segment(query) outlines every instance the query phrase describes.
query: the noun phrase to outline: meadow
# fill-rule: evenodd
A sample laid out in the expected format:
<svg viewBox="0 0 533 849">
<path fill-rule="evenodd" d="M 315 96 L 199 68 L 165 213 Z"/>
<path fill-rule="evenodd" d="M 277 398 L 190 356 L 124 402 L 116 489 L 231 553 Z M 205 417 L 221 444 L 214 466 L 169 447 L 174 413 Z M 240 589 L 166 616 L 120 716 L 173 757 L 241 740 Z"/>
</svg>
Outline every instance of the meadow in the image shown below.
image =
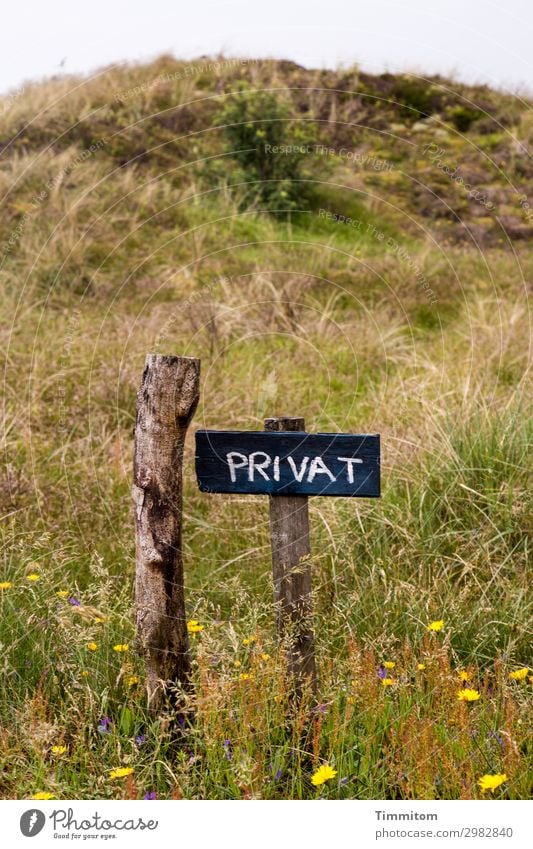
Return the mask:
<svg viewBox="0 0 533 849">
<path fill-rule="evenodd" d="M 0 794 L 3 798 L 388 799 L 530 798 L 532 784 L 531 489 L 531 212 L 533 119 L 529 99 L 439 78 L 364 74 L 356 68 L 314 72 L 289 63 L 203 59 L 191 65 L 164 56 L 150 65 L 107 68 L 87 79 L 66 76 L 27 85 L 0 108 L 0 325 L 3 374 L 0 485 L 0 671 Z M 194 427 L 262 430 L 264 416 L 304 416 L 308 431 L 381 433 L 383 496 L 379 499 L 310 499 L 312 568 L 319 693 L 292 702 L 284 649 L 275 642 L 267 498 L 200 494 L 193 474 Z M 143 664 L 135 649 L 133 584 L 135 567 L 131 485 L 136 395 L 146 354 L 151 351 L 202 358 L 202 398 L 190 429 L 184 468 L 184 540 L 186 596 L 194 682 L 183 714 L 154 716 L 147 711 Z"/>
</svg>

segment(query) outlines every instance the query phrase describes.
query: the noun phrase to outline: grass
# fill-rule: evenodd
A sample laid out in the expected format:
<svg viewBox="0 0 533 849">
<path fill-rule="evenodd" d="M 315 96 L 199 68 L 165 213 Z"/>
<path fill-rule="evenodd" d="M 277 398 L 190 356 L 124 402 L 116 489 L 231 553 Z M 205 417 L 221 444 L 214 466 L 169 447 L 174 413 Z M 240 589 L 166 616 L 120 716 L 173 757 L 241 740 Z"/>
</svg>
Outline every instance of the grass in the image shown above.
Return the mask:
<svg viewBox="0 0 533 849">
<path fill-rule="evenodd" d="M 2 144 L 0 238 L 1 334 L 4 369 L 0 479 L 1 589 L 0 795 L 23 799 L 44 791 L 58 798 L 243 798 L 479 798 L 482 774 L 507 774 L 495 798 L 527 799 L 531 788 L 531 440 L 528 281 L 533 267 L 525 241 L 502 232 L 526 224 L 515 197 L 518 178 L 525 193 L 530 177 L 518 147 L 529 140 L 528 103 L 493 92 L 440 82 L 414 87 L 401 78 L 310 71 L 267 62 L 179 78 L 181 64 L 167 57 L 149 66 L 111 69 L 88 81 L 60 79 L 29 87 L 0 116 Z M 134 554 L 130 486 L 135 397 L 147 351 L 202 357 L 202 396 L 195 427 L 260 429 L 266 415 L 305 415 L 307 430 L 382 433 L 383 495 L 379 501 L 310 499 L 315 627 L 319 673 L 318 705 L 307 695 L 298 708 L 291 704 L 283 649 L 274 640 L 267 502 L 259 497 L 205 496 L 195 486 L 190 432 L 185 465 L 184 535 L 188 616 L 204 627 L 192 640 L 194 686 L 183 727 L 147 714 L 143 665 L 135 650 L 133 607 Z M 352 166 L 341 153 L 307 160 L 304 173 L 315 181 L 306 210 L 268 211 L 241 185 L 242 171 L 215 122 L 219 108 L 241 81 L 278 89 L 291 115 L 313 122 L 318 142 L 340 151 L 343 147 L 393 163 L 391 171 Z M 424 146 L 433 141 L 497 197 L 496 214 L 481 209 L 424 156 Z M 326 763 L 337 774 L 317 788 L 310 779 Z M 456 697 L 465 683 L 481 695 L 469 704 Z M 389 687 L 380 678 L 383 661 L 395 662 Z M 81 155 L 97 139 L 106 140 L 91 155 Z M 426 626 L 440 619 L 445 627 L 434 634 Z M 120 778 L 109 777 L 120 766 L 133 772 Z M 521 667 L 530 671 L 519 681 L 509 676 Z M 290 144 L 290 119 L 280 140 Z M 167 70 L 173 79 L 154 83 Z"/>
</svg>

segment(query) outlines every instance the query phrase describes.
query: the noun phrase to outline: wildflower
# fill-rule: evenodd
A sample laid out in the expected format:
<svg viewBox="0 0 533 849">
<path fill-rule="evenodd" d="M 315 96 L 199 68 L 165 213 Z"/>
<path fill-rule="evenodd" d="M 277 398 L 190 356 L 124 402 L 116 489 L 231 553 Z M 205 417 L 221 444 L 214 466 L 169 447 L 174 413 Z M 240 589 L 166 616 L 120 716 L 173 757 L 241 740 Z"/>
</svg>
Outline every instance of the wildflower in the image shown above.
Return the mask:
<svg viewBox="0 0 533 849">
<path fill-rule="evenodd" d="M 232 752 L 231 742 L 229 739 L 225 739 L 223 743 L 224 753 L 227 760 L 231 761 L 233 757 Z"/>
<path fill-rule="evenodd" d="M 12 582 L 8 581 L 3 581 L 5 582 L 0 582 L 0 590 L 6 590 L 11 588 L 12 586 Z"/>
<path fill-rule="evenodd" d="M 110 733 L 111 718 L 104 716 L 99 720 L 98 729 L 99 733 L 105 734 Z"/>
<path fill-rule="evenodd" d="M 251 637 L 243 639 L 243 644 L 244 646 L 248 646 L 256 642 L 256 638 L 255 636 L 251 636 Z"/>
<path fill-rule="evenodd" d="M 87 649 L 92 652 L 93 652 L 97 651 L 98 647 L 96 643 L 94 642 L 89 642 L 87 645 Z"/>
<path fill-rule="evenodd" d="M 462 682 L 466 682 L 470 680 L 471 678 L 471 673 L 466 670 L 460 670 L 458 674 L 459 678 Z"/>
<path fill-rule="evenodd" d="M 140 734 L 135 737 L 135 742 L 137 746 L 140 746 L 147 742 L 147 736 L 144 734 Z"/>
<path fill-rule="evenodd" d="M 422 663 L 418 663 L 417 665 L 417 669 L 420 671 L 422 671 L 426 669 L 426 665 Z"/>
<path fill-rule="evenodd" d="M 137 675 L 132 675 L 128 677 L 127 681 L 127 685 L 131 687 L 138 683 L 139 679 Z"/>
<path fill-rule="evenodd" d="M 444 626 L 444 621 L 442 620 L 437 620 L 432 622 L 427 626 L 427 630 L 430 632 L 438 632 L 442 630 Z"/>
<path fill-rule="evenodd" d="M 239 680 L 244 680 L 242 681 L 249 680 L 250 680 L 254 677 L 250 674 L 245 672 L 246 673 L 240 673 L 239 676 Z"/>
<path fill-rule="evenodd" d="M 81 606 L 81 602 L 76 598 L 72 596 L 69 598 L 69 602 L 71 605 L 76 607 Z"/>
<path fill-rule="evenodd" d="M 81 673 L 81 676 L 84 677 L 88 677 L 89 673 L 87 670 L 83 670 Z"/>
<path fill-rule="evenodd" d="M 337 775 L 337 771 L 330 766 L 326 764 L 319 767 L 317 771 L 313 775 L 311 779 L 313 786 L 321 786 L 327 781 L 333 778 Z"/>
<path fill-rule="evenodd" d="M 146 800 L 153 800 L 157 799 L 157 793 L 154 791 L 149 791 L 144 795 L 143 799 Z"/>
<path fill-rule="evenodd" d="M 263 653 L 260 655 L 260 659 L 265 662 L 266 662 L 271 659 L 270 658 L 271 656 L 267 653 Z"/>
<path fill-rule="evenodd" d="M 382 665 L 385 669 L 389 669 L 390 670 L 394 669 L 395 665 L 396 665 L 395 662 L 389 661 L 384 661 Z"/>
<path fill-rule="evenodd" d="M 283 771 L 282 769 L 278 769 L 275 773 L 273 777 L 273 779 L 275 782 L 280 780 L 281 776 L 282 778 Z"/>
<path fill-rule="evenodd" d="M 512 671 L 509 676 L 512 680 L 524 680 L 528 675 L 529 669 L 528 667 L 525 667 Z"/>
<path fill-rule="evenodd" d="M 313 713 L 316 713 L 324 715 L 327 711 L 328 705 L 326 704 L 317 704 L 312 710 Z"/>
<path fill-rule="evenodd" d="M 507 776 L 504 772 L 504 774 L 486 774 L 481 777 L 478 782 L 480 788 L 483 793 L 488 790 L 493 791 L 507 780 Z"/>
<path fill-rule="evenodd" d="M 105 618 L 100 616 L 96 616 L 94 619 L 95 622 L 100 624 L 104 622 L 105 620 Z"/>
<path fill-rule="evenodd" d="M 51 749 L 52 754 L 59 756 L 63 754 L 67 751 L 67 747 L 63 745 L 53 745 Z"/>
<path fill-rule="evenodd" d="M 348 696 L 347 699 L 347 703 L 351 705 L 355 704 L 355 698 L 352 696 Z"/>
<path fill-rule="evenodd" d="M 48 792 L 40 791 L 32 796 L 31 799 L 34 800 L 49 800 L 54 798 L 53 794 Z"/>
<path fill-rule="evenodd" d="M 125 777 L 132 774 L 134 770 L 130 767 L 121 767 L 111 771 L 109 777 L 111 779 L 115 779 Z"/>
<path fill-rule="evenodd" d="M 59 590 L 61 591 L 57 591 L 56 594 L 58 597 L 63 599 L 68 597 L 69 593 L 67 590 Z"/>
<path fill-rule="evenodd" d="M 240 660 L 236 660 L 234 663 L 234 667 L 237 668 L 241 667 L 241 665 L 242 665 Z"/>
<path fill-rule="evenodd" d="M 387 673 L 384 667 L 382 666 L 381 665 L 377 672 L 378 678 L 383 679 L 387 677 Z"/>
<path fill-rule="evenodd" d="M 127 652 L 129 649 L 129 644 L 117 644 L 113 646 L 113 650 L 116 652 L 120 653 Z"/>
<path fill-rule="evenodd" d="M 41 576 L 37 573 L 33 572 L 26 576 L 26 579 L 31 582 L 35 582 L 39 580 L 40 580 Z"/>
<path fill-rule="evenodd" d="M 382 685 L 385 687 L 393 686 L 395 682 L 394 681 L 393 679 L 387 677 L 382 679 Z"/>
<path fill-rule="evenodd" d="M 187 623 L 187 629 L 188 633 L 193 634 L 199 633 L 204 630 L 204 626 L 200 624 L 198 620 L 189 620 Z"/>
<path fill-rule="evenodd" d="M 465 701 L 469 702 L 476 701 L 480 698 L 480 693 L 474 689 L 465 688 L 458 691 L 457 695 L 457 699 L 461 701 Z"/>
</svg>

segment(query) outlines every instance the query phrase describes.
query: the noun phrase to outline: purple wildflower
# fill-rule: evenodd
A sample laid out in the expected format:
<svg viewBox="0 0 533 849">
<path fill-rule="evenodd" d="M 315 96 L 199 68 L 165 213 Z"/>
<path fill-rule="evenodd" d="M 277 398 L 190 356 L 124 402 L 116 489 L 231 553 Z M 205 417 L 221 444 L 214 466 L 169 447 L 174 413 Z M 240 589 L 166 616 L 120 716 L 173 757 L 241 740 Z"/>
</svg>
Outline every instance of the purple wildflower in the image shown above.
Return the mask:
<svg viewBox="0 0 533 849">
<path fill-rule="evenodd" d="M 223 743 L 224 752 L 226 757 L 230 762 L 233 758 L 232 753 L 231 742 L 229 739 L 225 739 Z"/>
<path fill-rule="evenodd" d="M 98 728 L 99 733 L 106 734 L 110 733 L 111 718 L 103 715 L 99 721 Z"/>
<path fill-rule="evenodd" d="M 313 708 L 312 712 L 315 713 L 325 714 L 327 710 L 327 705 L 325 704 L 320 704 Z"/>
<path fill-rule="evenodd" d="M 147 736 L 144 734 L 140 734 L 135 737 L 135 742 L 137 746 L 140 746 L 144 744 L 147 740 Z"/>
<path fill-rule="evenodd" d="M 154 791 L 149 791 L 143 796 L 144 800 L 153 800 L 157 799 L 157 793 Z"/>
<path fill-rule="evenodd" d="M 282 769 L 278 769 L 275 774 L 273 778 L 274 781 L 278 781 L 281 777 L 283 773 Z"/>
<path fill-rule="evenodd" d="M 340 783 L 343 787 L 344 786 L 347 784 L 348 784 L 349 779 L 346 777 L 345 777 L 341 779 Z"/>
<path fill-rule="evenodd" d="M 81 604 L 81 602 L 76 598 L 72 596 L 72 597 L 69 598 L 69 603 L 74 606 L 80 606 Z"/>
<path fill-rule="evenodd" d="M 489 731 L 487 735 L 489 738 L 491 737 L 495 739 L 499 745 L 503 748 L 504 746 L 504 741 L 502 737 L 495 731 Z"/>
<path fill-rule="evenodd" d="M 387 678 L 387 671 L 385 667 L 381 665 L 378 670 L 377 674 L 378 678 L 382 679 L 382 680 Z"/>
</svg>

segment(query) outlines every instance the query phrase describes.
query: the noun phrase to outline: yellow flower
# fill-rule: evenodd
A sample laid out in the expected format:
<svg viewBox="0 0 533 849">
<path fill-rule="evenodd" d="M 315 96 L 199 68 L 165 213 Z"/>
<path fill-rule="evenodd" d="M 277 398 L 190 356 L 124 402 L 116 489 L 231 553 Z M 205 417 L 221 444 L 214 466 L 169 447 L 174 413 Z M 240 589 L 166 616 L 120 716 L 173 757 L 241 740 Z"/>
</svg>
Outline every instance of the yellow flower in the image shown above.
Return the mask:
<svg viewBox="0 0 533 849">
<path fill-rule="evenodd" d="M 52 754 L 57 755 L 59 756 L 63 754 L 67 751 L 67 747 L 63 745 L 53 745 L 51 749 Z"/>
<path fill-rule="evenodd" d="M 132 675 L 128 677 L 127 682 L 128 686 L 133 686 L 139 682 L 139 678 L 135 675 Z"/>
<path fill-rule="evenodd" d="M 507 774 L 486 774 L 479 778 L 478 784 L 482 792 L 489 790 L 492 792 L 503 783 L 507 780 Z"/>
<path fill-rule="evenodd" d="M 260 656 L 261 660 L 266 661 L 270 660 L 270 655 L 267 653 L 262 653 Z"/>
<path fill-rule="evenodd" d="M 386 661 L 384 662 L 383 663 L 383 667 L 387 669 L 392 669 L 396 666 L 395 662 L 390 661 Z"/>
<path fill-rule="evenodd" d="M 240 660 L 236 660 L 234 663 L 234 667 L 237 668 L 241 667 L 241 665 L 242 665 Z"/>
<path fill-rule="evenodd" d="M 255 636 L 251 636 L 251 637 L 243 639 L 243 645 L 246 646 L 253 644 L 256 640 L 256 638 Z"/>
<path fill-rule="evenodd" d="M 417 665 L 417 669 L 420 671 L 422 671 L 426 669 L 426 665 L 422 663 L 418 663 Z"/>
<path fill-rule="evenodd" d="M 239 678 L 239 680 L 250 680 L 254 677 L 251 674 L 247 673 L 240 673 Z"/>
<path fill-rule="evenodd" d="M 31 573 L 26 576 L 27 581 L 34 582 L 39 581 L 41 576 L 39 574 L 35 573 Z"/>
<path fill-rule="evenodd" d="M 129 649 L 129 644 L 117 644 L 113 646 L 113 650 L 120 653 L 121 652 L 127 652 Z"/>
<path fill-rule="evenodd" d="M 480 698 L 480 694 L 477 690 L 465 688 L 458 691 L 457 696 L 458 700 L 471 702 L 476 701 Z"/>
<path fill-rule="evenodd" d="M 513 680 L 524 680 L 528 676 L 529 668 L 525 667 L 515 670 L 510 673 L 509 677 Z"/>
<path fill-rule="evenodd" d="M 104 617 L 96 616 L 94 619 L 95 622 L 98 623 L 102 623 L 106 620 L 105 619 Z"/>
<path fill-rule="evenodd" d="M 327 765 L 320 766 L 316 772 L 313 775 L 311 779 L 313 786 L 321 786 L 327 781 L 333 778 L 337 775 L 337 771 L 330 766 L 326 764 Z"/>
<path fill-rule="evenodd" d="M 12 582 L 8 581 L 3 581 L 5 582 L 0 582 L 0 590 L 6 590 L 11 588 L 12 586 Z"/>
<path fill-rule="evenodd" d="M 427 630 L 431 632 L 438 632 L 442 630 L 444 626 L 444 621 L 442 620 L 437 620 L 432 622 L 427 626 Z"/>
<path fill-rule="evenodd" d="M 351 705 L 355 704 L 355 698 L 352 696 L 348 696 L 347 699 L 347 703 Z"/>
<path fill-rule="evenodd" d="M 383 678 L 385 679 L 380 679 L 382 680 L 382 684 L 384 687 L 388 687 L 394 685 L 394 679 L 388 678 Z"/>
<path fill-rule="evenodd" d="M 92 652 L 98 651 L 97 650 L 98 648 L 97 643 L 93 642 L 89 642 L 87 645 L 87 649 Z"/>
<path fill-rule="evenodd" d="M 188 633 L 193 634 L 199 633 L 204 630 L 204 626 L 200 624 L 198 620 L 191 620 L 187 622 L 187 629 Z"/>
<path fill-rule="evenodd" d="M 113 779 L 125 777 L 133 773 L 133 768 L 129 767 L 122 767 L 111 771 L 109 777 Z"/>
<path fill-rule="evenodd" d="M 83 670 L 81 673 L 81 676 L 84 677 L 88 677 L 89 673 L 87 670 Z"/>
<path fill-rule="evenodd" d="M 460 670 L 458 674 L 459 675 L 459 679 L 464 682 L 469 681 L 471 678 L 471 673 L 466 670 Z"/>
<path fill-rule="evenodd" d="M 48 792 L 40 791 L 32 796 L 31 799 L 34 800 L 49 800 L 54 798 L 53 794 Z"/>
<path fill-rule="evenodd" d="M 56 594 L 58 597 L 63 599 L 68 597 L 69 595 L 69 591 L 65 590 L 59 590 L 61 591 L 57 591 Z"/>
</svg>

